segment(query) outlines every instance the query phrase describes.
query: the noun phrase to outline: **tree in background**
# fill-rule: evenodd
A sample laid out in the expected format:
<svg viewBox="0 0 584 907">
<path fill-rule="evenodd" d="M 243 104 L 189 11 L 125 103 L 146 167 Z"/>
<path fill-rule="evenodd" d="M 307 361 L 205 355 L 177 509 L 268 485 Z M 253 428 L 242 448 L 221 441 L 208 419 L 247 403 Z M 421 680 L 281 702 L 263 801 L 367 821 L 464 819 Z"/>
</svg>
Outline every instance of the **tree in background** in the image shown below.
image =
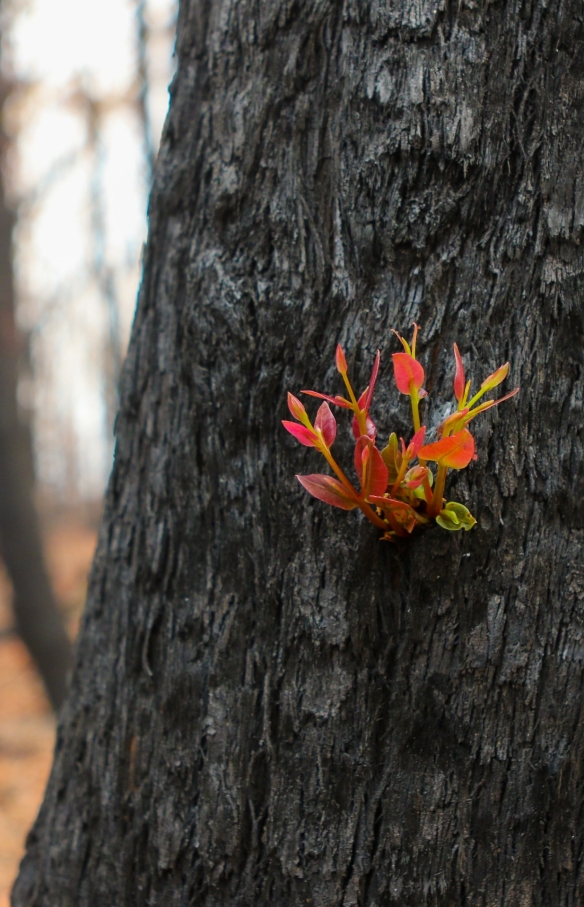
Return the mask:
<svg viewBox="0 0 584 907">
<path fill-rule="evenodd" d="M 0 551 L 13 585 L 13 607 L 17 630 L 37 664 L 53 708 L 58 709 L 64 699 L 68 673 L 72 664 L 72 647 L 65 631 L 62 618 L 57 607 L 44 562 L 40 532 L 34 501 L 34 470 L 29 428 L 20 417 L 17 397 L 18 363 L 21 350 L 15 322 L 15 300 L 12 261 L 12 235 L 14 216 L 6 205 L 3 180 L 0 175 Z"/>
<path fill-rule="evenodd" d="M 575 1 L 450 3 L 184 0 L 178 22 L 178 73 L 156 173 L 139 307 L 123 377 L 117 448 L 70 696 L 62 714 L 53 773 L 13 894 L 13 907 L 232 905 L 575 905 L 582 902 L 583 710 L 583 337 L 582 292 L 584 27 Z M 334 347 L 341 340 L 364 383 L 377 345 L 383 352 L 377 425 L 406 427 L 408 415 L 389 381 L 390 328 L 406 331 L 414 318 L 424 327 L 418 344 L 435 404 L 450 396 L 452 374 L 444 354 L 456 340 L 470 372 L 510 359 L 520 398 L 476 429 L 482 458 L 452 485 L 451 496 L 467 504 L 480 522 L 469 534 L 425 532 L 401 550 L 380 542 L 373 526 L 307 498 L 292 476 L 314 468 L 280 426 L 287 389 L 334 383 Z"/>
<path fill-rule="evenodd" d="M 168 106 L 168 87 L 175 33 L 174 0 L 106 0 L 101 4 L 72 4 L 67 29 L 61 27 L 50 0 L 27 0 L 4 9 L 2 73 L 14 85 L 4 122 L 11 139 L 7 187 L 9 203 L 19 210 L 16 237 L 18 324 L 27 332 L 30 375 L 20 389 L 31 412 L 40 499 L 55 511 L 93 510 L 104 491 L 113 452 L 113 423 L 118 404 L 119 373 L 132 321 L 146 224 L 145 209 L 151 182 L 151 159 L 157 148 L 162 121 Z"/>
</svg>

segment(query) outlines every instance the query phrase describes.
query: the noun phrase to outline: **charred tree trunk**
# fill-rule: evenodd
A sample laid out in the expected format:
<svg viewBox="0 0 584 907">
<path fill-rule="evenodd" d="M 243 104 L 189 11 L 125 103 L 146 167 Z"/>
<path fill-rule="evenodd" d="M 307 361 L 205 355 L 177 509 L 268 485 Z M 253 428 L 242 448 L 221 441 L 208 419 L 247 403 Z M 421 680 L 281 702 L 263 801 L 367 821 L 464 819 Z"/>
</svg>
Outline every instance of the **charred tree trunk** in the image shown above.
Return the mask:
<svg viewBox="0 0 584 907">
<path fill-rule="evenodd" d="M 14 291 L 12 261 L 12 233 L 14 217 L 6 204 L 2 179 L 0 175 L 0 550 L 13 586 L 13 608 L 17 631 L 28 648 L 38 667 L 51 703 L 55 709 L 59 708 L 65 696 L 68 675 L 72 662 L 72 648 L 57 607 L 44 562 L 41 538 L 34 501 L 34 473 L 31 440 L 28 428 L 19 417 L 17 395 L 19 345 L 15 322 Z"/>
<path fill-rule="evenodd" d="M 150 234 L 136 323 L 124 375 L 116 457 L 70 696 L 61 721 L 53 773 L 14 893 L 13 907 L 341 905 L 578 905 L 584 901 L 584 708 L 583 421 L 584 36 L 581 4 L 575 0 L 466 2 L 183 0 L 178 27 L 179 66 L 151 203 Z M 286 390 L 339 381 L 331 365 L 340 339 L 364 382 L 377 345 L 385 355 L 376 413 L 379 426 L 404 430 L 408 413 L 389 380 L 390 327 L 406 330 L 414 318 L 423 326 L 421 347 L 433 408 L 451 394 L 451 344 L 456 339 L 474 375 L 509 358 L 520 398 L 476 427 L 481 459 L 451 484 L 452 496 L 467 503 L 480 522 L 468 535 L 431 530 L 400 551 L 383 542 L 370 524 L 307 498 L 292 475 L 317 469 L 314 451 L 300 449 L 280 428 Z"/>
</svg>

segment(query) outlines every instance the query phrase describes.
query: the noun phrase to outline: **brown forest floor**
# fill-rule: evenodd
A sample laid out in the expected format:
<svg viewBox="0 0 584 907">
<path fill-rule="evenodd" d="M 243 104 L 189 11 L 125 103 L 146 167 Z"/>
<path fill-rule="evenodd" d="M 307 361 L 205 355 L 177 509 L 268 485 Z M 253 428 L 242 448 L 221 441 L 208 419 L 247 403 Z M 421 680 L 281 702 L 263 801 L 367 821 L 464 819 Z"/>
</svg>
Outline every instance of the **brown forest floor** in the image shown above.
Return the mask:
<svg viewBox="0 0 584 907">
<path fill-rule="evenodd" d="M 40 679 L 26 649 L 10 629 L 12 625 L 10 585 L 0 563 L 0 907 L 9 907 L 9 893 L 23 853 L 25 838 L 39 808 L 51 764 L 54 741 L 55 725 Z M 85 596 L 86 580 L 95 545 L 96 533 L 78 520 L 70 518 L 51 521 L 45 535 L 47 560 L 55 592 L 65 614 L 71 635 L 75 635 Z"/>
</svg>

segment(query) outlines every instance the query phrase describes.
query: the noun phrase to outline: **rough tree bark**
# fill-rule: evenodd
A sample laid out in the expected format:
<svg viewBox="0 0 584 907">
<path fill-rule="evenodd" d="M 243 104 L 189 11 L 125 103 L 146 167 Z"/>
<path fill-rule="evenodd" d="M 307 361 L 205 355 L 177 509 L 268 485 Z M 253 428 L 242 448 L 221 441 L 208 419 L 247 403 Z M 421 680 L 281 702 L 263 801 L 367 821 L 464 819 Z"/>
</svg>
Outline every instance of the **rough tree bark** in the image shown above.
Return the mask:
<svg viewBox="0 0 584 907">
<path fill-rule="evenodd" d="M 123 384 L 116 456 L 71 693 L 61 721 L 53 772 L 14 892 L 13 907 L 340 905 L 577 905 L 583 902 L 584 725 L 583 413 L 584 27 L 578 0 L 458 2 L 447 0 L 183 0 L 178 27 L 179 67 L 156 176 L 142 289 Z M 378 345 L 385 356 L 376 412 L 379 426 L 406 429 L 407 407 L 391 388 L 391 327 L 406 330 L 414 318 L 423 326 L 421 345 L 434 409 L 451 394 L 451 343 L 456 339 L 476 379 L 508 358 L 522 395 L 476 426 L 481 459 L 451 484 L 452 496 L 469 504 L 480 525 L 467 535 L 430 530 L 401 551 L 380 541 L 373 526 L 307 498 L 292 475 L 316 469 L 315 452 L 301 450 L 281 429 L 286 390 L 321 384 L 339 390 L 332 363 L 336 341 L 343 341 L 363 384 Z"/>
</svg>

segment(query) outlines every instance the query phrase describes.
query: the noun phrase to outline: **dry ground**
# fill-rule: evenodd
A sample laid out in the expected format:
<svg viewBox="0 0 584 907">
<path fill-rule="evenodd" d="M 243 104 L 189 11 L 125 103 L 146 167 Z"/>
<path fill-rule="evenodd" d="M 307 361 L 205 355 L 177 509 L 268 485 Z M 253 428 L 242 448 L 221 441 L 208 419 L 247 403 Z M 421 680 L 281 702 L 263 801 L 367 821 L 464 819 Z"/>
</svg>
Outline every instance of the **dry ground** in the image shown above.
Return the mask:
<svg viewBox="0 0 584 907">
<path fill-rule="evenodd" d="M 20 641 L 11 631 L 10 586 L 0 564 L 0 907 L 8 907 L 10 890 L 23 852 L 25 838 L 38 810 L 51 763 L 55 725 L 43 688 L 30 657 Z M 53 523 L 46 531 L 46 554 L 55 592 L 65 613 L 71 634 L 75 634 L 85 594 L 86 579 L 95 544 L 95 533 L 80 522 L 68 518 Z"/>
</svg>

